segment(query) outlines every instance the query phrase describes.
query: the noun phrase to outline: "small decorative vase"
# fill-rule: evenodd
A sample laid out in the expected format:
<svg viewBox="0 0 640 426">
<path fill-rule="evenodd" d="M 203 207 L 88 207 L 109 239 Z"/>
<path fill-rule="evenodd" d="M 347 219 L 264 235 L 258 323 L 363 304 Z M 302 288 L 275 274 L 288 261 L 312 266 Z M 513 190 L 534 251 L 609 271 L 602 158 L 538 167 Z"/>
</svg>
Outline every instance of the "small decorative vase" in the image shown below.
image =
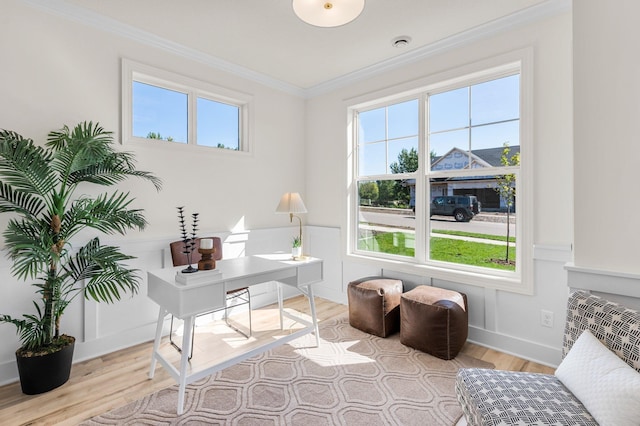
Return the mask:
<svg viewBox="0 0 640 426">
<path fill-rule="evenodd" d="M 201 255 L 201 259 L 198 263 L 198 270 L 211 270 L 216 269 L 216 262 L 213 258 L 213 253 L 215 252 L 215 248 L 207 249 L 199 248 L 198 251 Z"/>
<path fill-rule="evenodd" d="M 302 247 L 293 247 L 292 250 L 292 254 L 293 258 L 297 258 L 301 257 L 302 253 Z"/>
</svg>

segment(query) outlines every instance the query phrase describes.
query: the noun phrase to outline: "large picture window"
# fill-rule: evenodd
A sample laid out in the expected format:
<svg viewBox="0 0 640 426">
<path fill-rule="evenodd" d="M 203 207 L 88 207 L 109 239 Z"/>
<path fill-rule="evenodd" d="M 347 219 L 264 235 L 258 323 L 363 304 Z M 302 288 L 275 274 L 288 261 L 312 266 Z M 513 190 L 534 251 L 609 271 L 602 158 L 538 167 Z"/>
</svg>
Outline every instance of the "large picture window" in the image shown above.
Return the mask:
<svg viewBox="0 0 640 426">
<path fill-rule="evenodd" d="M 523 138 L 522 117 L 522 71 L 519 64 L 447 82 L 429 85 L 409 96 L 377 104 L 373 101 L 353 109 L 355 159 L 354 172 L 351 254 L 427 268 L 434 276 L 471 282 L 483 276 L 482 284 L 489 282 L 498 287 L 518 286 L 522 281 L 523 272 L 530 264 L 530 224 L 523 223 L 528 200 L 526 176 L 521 169 L 529 160 L 522 149 Z"/>
<path fill-rule="evenodd" d="M 171 145 L 190 145 L 244 152 L 250 151 L 250 146 L 248 138 L 248 111 L 251 97 L 171 73 L 123 59 L 123 134 L 126 141 L 154 143 L 167 142 Z"/>
</svg>

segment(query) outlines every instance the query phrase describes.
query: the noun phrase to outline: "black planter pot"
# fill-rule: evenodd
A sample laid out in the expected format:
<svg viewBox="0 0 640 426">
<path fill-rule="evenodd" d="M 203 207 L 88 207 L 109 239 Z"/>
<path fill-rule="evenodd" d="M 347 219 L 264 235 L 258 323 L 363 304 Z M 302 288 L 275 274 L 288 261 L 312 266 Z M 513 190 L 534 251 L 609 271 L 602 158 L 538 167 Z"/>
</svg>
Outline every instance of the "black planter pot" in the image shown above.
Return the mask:
<svg viewBox="0 0 640 426">
<path fill-rule="evenodd" d="M 32 356 L 28 357 L 20 356 L 16 353 L 16 357 L 19 373 L 22 391 L 24 394 L 33 395 L 47 392 L 58 387 L 67 382 L 70 376 L 75 341 L 54 353 L 37 356 Z"/>
</svg>

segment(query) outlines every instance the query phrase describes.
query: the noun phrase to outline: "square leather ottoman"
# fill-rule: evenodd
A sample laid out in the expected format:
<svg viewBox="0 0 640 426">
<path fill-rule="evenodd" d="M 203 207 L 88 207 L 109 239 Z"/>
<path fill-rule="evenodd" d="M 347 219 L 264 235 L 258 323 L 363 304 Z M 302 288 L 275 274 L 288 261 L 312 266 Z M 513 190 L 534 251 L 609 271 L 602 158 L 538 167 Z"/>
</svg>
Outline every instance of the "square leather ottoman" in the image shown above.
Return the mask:
<svg viewBox="0 0 640 426">
<path fill-rule="evenodd" d="M 360 279 L 349 283 L 348 287 L 349 317 L 349 322 L 351 326 L 365 332 L 382 337 L 386 337 L 400 330 L 400 300 L 403 289 L 403 284 L 401 280 L 373 276 Z"/>
<path fill-rule="evenodd" d="M 401 295 L 400 311 L 401 321 L 400 340 L 402 344 L 446 360 L 455 358 L 465 343 L 468 336 L 468 318 L 467 299 L 466 294 L 435 287 L 421 285 Z"/>
</svg>

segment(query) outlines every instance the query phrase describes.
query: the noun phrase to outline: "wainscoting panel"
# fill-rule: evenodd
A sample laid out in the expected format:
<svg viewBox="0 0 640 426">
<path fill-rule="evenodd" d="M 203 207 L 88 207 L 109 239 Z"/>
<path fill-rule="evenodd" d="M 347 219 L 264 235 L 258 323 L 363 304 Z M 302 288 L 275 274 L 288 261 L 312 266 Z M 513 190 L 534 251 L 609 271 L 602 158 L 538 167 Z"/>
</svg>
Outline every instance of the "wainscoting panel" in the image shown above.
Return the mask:
<svg viewBox="0 0 640 426">
<path fill-rule="evenodd" d="M 585 290 L 597 295 L 622 304 L 633 309 L 640 310 L 640 275 L 593 269 L 577 266 L 570 262 L 566 267 L 568 274 L 568 285 L 573 290 Z"/>
<path fill-rule="evenodd" d="M 122 246 L 125 253 L 136 256 L 128 265 L 140 270 L 141 281 L 138 293 L 132 297 L 127 295 L 120 301 L 113 304 L 98 303 L 77 297 L 70 305 L 62 318 L 62 331 L 77 338 L 73 362 L 79 362 L 153 339 L 159 307 L 147 297 L 147 271 L 172 266 L 168 246 L 170 242 L 178 239 L 176 235 L 150 239 L 102 239 L 105 244 Z M 297 234 L 298 227 L 288 227 L 253 230 L 242 230 L 233 232 L 201 231 L 199 235 L 216 236 L 222 238 L 224 259 L 254 254 L 281 252 L 290 252 L 292 235 Z M 340 262 L 339 241 L 339 229 L 317 229 L 309 231 L 308 242 L 311 254 L 325 259 L 325 282 L 320 284 L 332 298 L 340 298 L 342 266 Z M 17 282 L 10 274 L 10 263 L 3 256 L 0 260 L 0 279 L 3 283 L 0 287 L 0 313 L 18 316 L 32 311 L 33 288 L 28 284 Z M 16 381 L 18 377 L 14 352 L 20 346 L 13 326 L 2 324 L 0 328 L 0 339 L 6 344 L 0 345 L 0 385 Z M 252 307 L 257 308 L 276 301 L 275 283 L 270 282 L 252 287 Z M 285 297 L 298 295 L 294 288 L 285 291 Z M 165 322 L 165 331 L 168 332 L 169 316 Z"/>
</svg>

